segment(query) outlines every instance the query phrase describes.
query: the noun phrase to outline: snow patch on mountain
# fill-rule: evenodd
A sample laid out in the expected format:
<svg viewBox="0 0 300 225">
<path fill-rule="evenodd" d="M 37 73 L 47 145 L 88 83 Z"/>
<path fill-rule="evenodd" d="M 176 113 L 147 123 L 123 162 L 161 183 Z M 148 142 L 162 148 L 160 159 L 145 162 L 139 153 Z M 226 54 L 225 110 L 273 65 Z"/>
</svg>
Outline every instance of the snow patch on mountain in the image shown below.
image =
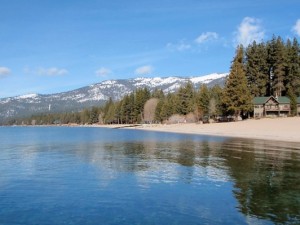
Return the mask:
<svg viewBox="0 0 300 225">
<path fill-rule="evenodd" d="M 221 79 L 219 78 L 224 78 L 229 75 L 227 74 L 229 73 L 223 73 L 221 74 L 215 73 L 212 74 L 199 77 L 194 77 L 190 78 L 191 82 L 195 84 L 196 83 L 204 83 L 206 84 L 212 81 L 212 80 Z"/>
<path fill-rule="evenodd" d="M 35 98 L 38 97 L 38 94 L 32 93 L 33 94 L 28 94 L 15 97 L 16 100 L 23 99 Z"/>
<path fill-rule="evenodd" d="M 144 78 L 140 77 L 133 80 L 134 82 L 134 86 L 139 87 L 144 86 L 155 87 L 155 86 L 171 84 L 177 82 L 183 78 L 174 77 L 160 78 L 161 77 L 148 78 Z"/>
</svg>

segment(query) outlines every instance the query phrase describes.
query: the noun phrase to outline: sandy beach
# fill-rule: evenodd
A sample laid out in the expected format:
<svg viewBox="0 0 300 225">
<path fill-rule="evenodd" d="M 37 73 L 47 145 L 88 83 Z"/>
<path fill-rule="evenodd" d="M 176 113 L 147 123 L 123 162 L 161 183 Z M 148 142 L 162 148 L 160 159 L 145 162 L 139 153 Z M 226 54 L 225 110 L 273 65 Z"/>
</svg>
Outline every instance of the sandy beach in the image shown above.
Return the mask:
<svg viewBox="0 0 300 225">
<path fill-rule="evenodd" d="M 184 133 L 189 134 L 210 135 L 230 137 L 248 138 L 257 139 L 274 140 L 281 141 L 300 142 L 300 117 L 293 117 L 289 118 L 266 118 L 257 120 L 251 119 L 246 120 L 237 122 L 219 123 L 205 124 L 176 124 L 168 125 L 160 124 L 144 125 L 133 127 L 128 127 L 124 126 L 124 128 L 129 129 L 136 129 L 152 131 L 167 132 Z"/>
</svg>

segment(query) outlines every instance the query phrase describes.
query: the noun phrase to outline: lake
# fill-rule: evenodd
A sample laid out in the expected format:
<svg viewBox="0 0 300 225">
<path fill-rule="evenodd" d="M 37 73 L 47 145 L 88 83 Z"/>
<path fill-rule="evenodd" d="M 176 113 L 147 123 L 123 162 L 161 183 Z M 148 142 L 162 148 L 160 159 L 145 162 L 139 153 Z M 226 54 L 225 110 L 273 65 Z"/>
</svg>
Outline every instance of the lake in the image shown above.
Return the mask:
<svg viewBox="0 0 300 225">
<path fill-rule="evenodd" d="M 135 130 L 76 127 L 0 127 L 0 224 L 20 224 L 24 225 L 45 224 L 132 224 L 176 224 L 180 225 L 197 224 L 300 224 L 300 143 L 277 142 L 257 140 L 151 132 Z"/>
</svg>

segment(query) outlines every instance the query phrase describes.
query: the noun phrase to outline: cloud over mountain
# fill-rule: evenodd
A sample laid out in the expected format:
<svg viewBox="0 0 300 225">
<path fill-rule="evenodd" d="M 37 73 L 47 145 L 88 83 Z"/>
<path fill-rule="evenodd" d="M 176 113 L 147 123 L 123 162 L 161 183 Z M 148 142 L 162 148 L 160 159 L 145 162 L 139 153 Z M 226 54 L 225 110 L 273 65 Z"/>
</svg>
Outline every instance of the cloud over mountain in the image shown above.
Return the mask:
<svg viewBox="0 0 300 225">
<path fill-rule="evenodd" d="M 0 78 L 3 78 L 9 76 L 11 74 L 11 70 L 9 68 L 5 67 L 0 67 Z"/>
<path fill-rule="evenodd" d="M 234 39 L 235 44 L 241 44 L 245 46 L 246 46 L 253 42 L 254 41 L 260 42 L 264 39 L 265 33 L 261 23 L 261 20 L 255 18 L 249 17 L 245 17 L 242 21 L 237 30 L 235 40 Z"/>
<path fill-rule="evenodd" d="M 69 73 L 68 70 L 62 68 L 52 67 L 50 68 L 39 68 L 37 71 L 38 74 L 44 76 L 61 76 L 65 75 Z"/>
<path fill-rule="evenodd" d="M 95 72 L 97 76 L 101 77 L 105 77 L 112 73 L 113 72 L 109 69 L 104 67 L 102 67 Z"/>
<path fill-rule="evenodd" d="M 140 67 L 135 70 L 135 74 L 138 75 L 147 75 L 152 73 L 153 71 L 153 67 L 150 65 L 147 65 Z"/>
</svg>

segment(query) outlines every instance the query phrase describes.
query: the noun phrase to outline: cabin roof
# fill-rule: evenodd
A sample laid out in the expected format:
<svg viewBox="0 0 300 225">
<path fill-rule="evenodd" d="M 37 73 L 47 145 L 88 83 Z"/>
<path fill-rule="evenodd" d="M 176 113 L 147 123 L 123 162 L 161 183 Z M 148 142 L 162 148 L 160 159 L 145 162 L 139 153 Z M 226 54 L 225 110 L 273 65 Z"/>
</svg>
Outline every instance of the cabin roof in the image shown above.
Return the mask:
<svg viewBox="0 0 300 225">
<path fill-rule="evenodd" d="M 278 97 L 278 102 L 284 104 L 289 104 L 290 103 L 290 99 L 289 98 L 285 96 L 280 96 L 282 97 Z"/>
<path fill-rule="evenodd" d="M 253 104 L 259 105 L 262 104 L 266 103 L 266 101 L 271 97 L 255 97 L 253 100 Z"/>
<path fill-rule="evenodd" d="M 268 96 L 270 97 L 255 97 L 253 100 L 253 104 L 258 105 L 262 105 L 266 103 L 270 98 L 272 98 L 280 104 L 288 104 L 290 103 L 290 99 L 288 97 L 284 96 L 283 96 L 276 98 L 272 96 Z M 297 102 L 300 102 L 300 97 L 298 97 L 297 100 Z"/>
</svg>

